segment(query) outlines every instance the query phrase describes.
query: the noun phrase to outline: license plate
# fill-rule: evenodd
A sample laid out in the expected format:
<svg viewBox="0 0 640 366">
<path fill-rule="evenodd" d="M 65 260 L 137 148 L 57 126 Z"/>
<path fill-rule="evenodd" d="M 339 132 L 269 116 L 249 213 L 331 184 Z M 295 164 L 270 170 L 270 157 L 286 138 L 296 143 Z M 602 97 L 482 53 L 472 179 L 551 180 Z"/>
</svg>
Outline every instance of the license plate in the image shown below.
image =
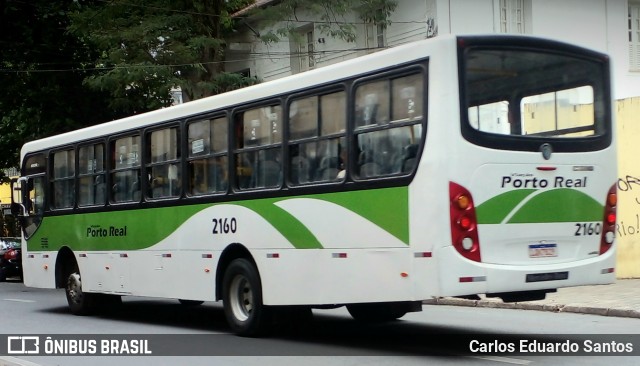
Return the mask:
<svg viewBox="0 0 640 366">
<path fill-rule="evenodd" d="M 535 244 L 529 245 L 529 257 L 532 258 L 553 257 L 557 257 L 557 244 L 553 243 L 546 243 L 544 244 Z"/>
</svg>

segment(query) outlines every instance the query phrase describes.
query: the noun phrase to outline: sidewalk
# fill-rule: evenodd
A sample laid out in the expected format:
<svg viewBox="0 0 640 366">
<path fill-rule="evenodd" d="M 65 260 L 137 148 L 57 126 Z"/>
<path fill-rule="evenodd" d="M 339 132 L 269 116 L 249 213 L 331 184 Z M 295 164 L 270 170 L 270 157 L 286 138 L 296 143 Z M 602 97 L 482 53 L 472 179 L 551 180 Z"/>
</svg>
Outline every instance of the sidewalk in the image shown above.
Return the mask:
<svg viewBox="0 0 640 366">
<path fill-rule="evenodd" d="M 585 286 L 568 288 L 561 288 L 555 293 L 548 294 L 545 300 L 516 303 L 503 303 L 501 299 L 489 298 L 481 296 L 480 300 L 469 300 L 448 297 L 438 298 L 425 302 L 427 304 L 448 305 L 478 307 L 519 309 L 559 312 L 565 312 L 594 314 L 608 316 L 640 318 L 640 279 L 621 279 L 610 285 Z"/>
</svg>

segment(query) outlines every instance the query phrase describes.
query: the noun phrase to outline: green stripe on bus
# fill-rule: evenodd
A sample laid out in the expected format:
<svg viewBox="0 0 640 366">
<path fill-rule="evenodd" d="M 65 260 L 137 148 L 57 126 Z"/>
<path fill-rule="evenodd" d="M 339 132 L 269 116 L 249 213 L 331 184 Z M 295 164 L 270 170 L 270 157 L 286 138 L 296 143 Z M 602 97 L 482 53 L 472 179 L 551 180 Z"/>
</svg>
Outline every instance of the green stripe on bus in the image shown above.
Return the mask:
<svg viewBox="0 0 640 366">
<path fill-rule="evenodd" d="M 565 188 L 547 191 L 533 197 L 520 208 L 510 219 L 508 223 L 538 223 L 561 222 L 583 222 L 602 221 L 604 213 L 604 206 L 591 197 L 581 191 Z"/>
<path fill-rule="evenodd" d="M 409 246 L 409 206 L 408 187 L 391 188 L 374 190 L 366 190 L 354 192 L 345 192 L 338 194 L 324 194 L 311 196 L 308 198 L 316 198 L 339 205 L 365 218 L 397 238 Z"/>
<path fill-rule="evenodd" d="M 299 220 L 289 213 L 274 204 L 277 202 L 282 201 L 282 199 L 261 199 L 263 200 L 243 201 L 235 204 L 248 208 L 257 213 L 267 221 L 286 238 L 296 249 L 305 249 L 324 248 L 321 244 L 308 228 L 302 224 Z"/>
<path fill-rule="evenodd" d="M 42 225 L 28 242 L 29 250 L 57 250 L 66 244 L 76 250 L 98 250 L 102 251 L 117 250 L 132 250 L 148 248 L 166 238 L 191 216 L 206 207 L 201 205 L 185 206 L 149 209 L 131 210 L 48 217 L 44 218 Z M 127 227 L 126 235 L 113 235 Z M 46 242 L 46 248 L 42 244 Z"/>
<path fill-rule="evenodd" d="M 47 250 L 57 250 L 66 244 L 75 250 L 98 251 L 123 250 L 137 250 L 151 247 L 169 236 L 191 217 L 212 205 L 208 204 L 197 204 L 171 207 L 82 214 L 46 217 L 41 226 L 28 241 L 28 247 L 30 251 Z M 291 197 L 229 202 L 220 203 L 242 206 L 252 210 L 262 217 L 284 236 L 294 247 L 299 249 L 322 248 L 322 243 L 296 218 L 274 204 L 292 198 L 315 198 L 338 205 L 359 215 L 396 237 L 408 245 L 409 237 L 408 187 L 372 190 L 343 192 Z M 126 236 L 113 235 L 126 228 Z"/>
<path fill-rule="evenodd" d="M 479 224 L 492 224 L 501 223 L 513 209 L 528 196 L 537 190 L 533 189 L 522 189 L 520 190 L 513 190 L 503 193 L 488 200 L 477 207 L 476 212 Z"/>
<path fill-rule="evenodd" d="M 526 189 L 507 192 L 484 202 L 476 208 L 477 215 L 479 224 L 500 224 L 512 213 L 507 223 L 542 223 L 565 222 L 581 222 L 602 221 L 604 206 L 588 195 L 580 191 L 567 188 L 561 188 L 542 192 L 536 195 L 531 194 L 538 191 Z"/>
</svg>

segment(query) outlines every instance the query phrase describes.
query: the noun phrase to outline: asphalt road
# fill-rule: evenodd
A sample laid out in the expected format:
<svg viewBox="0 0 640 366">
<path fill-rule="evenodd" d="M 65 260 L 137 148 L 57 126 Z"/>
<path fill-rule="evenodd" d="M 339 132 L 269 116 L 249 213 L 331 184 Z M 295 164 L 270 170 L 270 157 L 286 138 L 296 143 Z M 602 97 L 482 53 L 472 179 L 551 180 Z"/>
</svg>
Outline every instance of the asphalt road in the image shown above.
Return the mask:
<svg viewBox="0 0 640 366">
<path fill-rule="evenodd" d="M 511 352 L 494 354 L 467 352 L 472 348 L 486 347 L 490 344 L 503 347 L 537 344 L 576 345 L 583 352 L 585 342 L 630 345 L 633 354 L 640 355 L 640 319 L 621 318 L 592 315 L 504 309 L 476 308 L 437 305 L 424 307 L 424 312 L 409 314 L 399 321 L 385 324 L 363 324 L 353 321 L 344 308 L 314 311 L 314 319 L 309 323 L 281 329 L 268 338 L 242 338 L 230 334 L 220 304 L 209 303 L 196 307 L 186 307 L 173 300 L 156 300 L 134 297 L 124 299 L 122 306 L 100 315 L 79 318 L 68 313 L 63 291 L 30 289 L 17 282 L 0 283 L 0 336 L 0 351 L 7 337 L 35 335 L 41 339 L 40 346 L 44 348 L 45 339 L 48 335 L 60 345 L 71 340 L 95 341 L 98 345 L 105 339 L 124 343 L 133 340 L 146 341 L 152 356 L 71 356 L 67 354 L 51 356 L 0 355 L 0 366 L 31 365 L 147 365 L 261 365 L 390 365 L 461 364 L 478 365 L 499 364 L 542 365 L 600 365 L 615 362 L 617 366 L 637 364 L 638 356 L 628 356 L 628 350 L 618 353 L 624 356 L 605 356 L 591 353 L 587 356 L 578 356 L 572 351 L 555 354 Z"/>
</svg>

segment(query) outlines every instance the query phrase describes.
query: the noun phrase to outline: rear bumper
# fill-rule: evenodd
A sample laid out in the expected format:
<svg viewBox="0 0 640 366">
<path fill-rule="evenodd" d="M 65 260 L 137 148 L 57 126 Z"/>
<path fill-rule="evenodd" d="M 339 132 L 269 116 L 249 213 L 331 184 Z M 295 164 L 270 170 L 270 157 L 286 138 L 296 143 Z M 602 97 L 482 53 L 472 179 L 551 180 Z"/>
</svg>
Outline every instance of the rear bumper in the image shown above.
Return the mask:
<svg viewBox="0 0 640 366">
<path fill-rule="evenodd" d="M 615 282 L 616 277 L 614 269 L 615 263 L 615 246 L 603 255 L 587 259 L 571 262 L 537 265 L 502 265 L 479 263 L 468 260 L 459 255 L 453 247 L 445 247 L 438 251 L 439 263 L 440 292 L 442 296 L 455 296 L 479 294 L 542 290 L 585 285 L 608 284 Z"/>
</svg>

